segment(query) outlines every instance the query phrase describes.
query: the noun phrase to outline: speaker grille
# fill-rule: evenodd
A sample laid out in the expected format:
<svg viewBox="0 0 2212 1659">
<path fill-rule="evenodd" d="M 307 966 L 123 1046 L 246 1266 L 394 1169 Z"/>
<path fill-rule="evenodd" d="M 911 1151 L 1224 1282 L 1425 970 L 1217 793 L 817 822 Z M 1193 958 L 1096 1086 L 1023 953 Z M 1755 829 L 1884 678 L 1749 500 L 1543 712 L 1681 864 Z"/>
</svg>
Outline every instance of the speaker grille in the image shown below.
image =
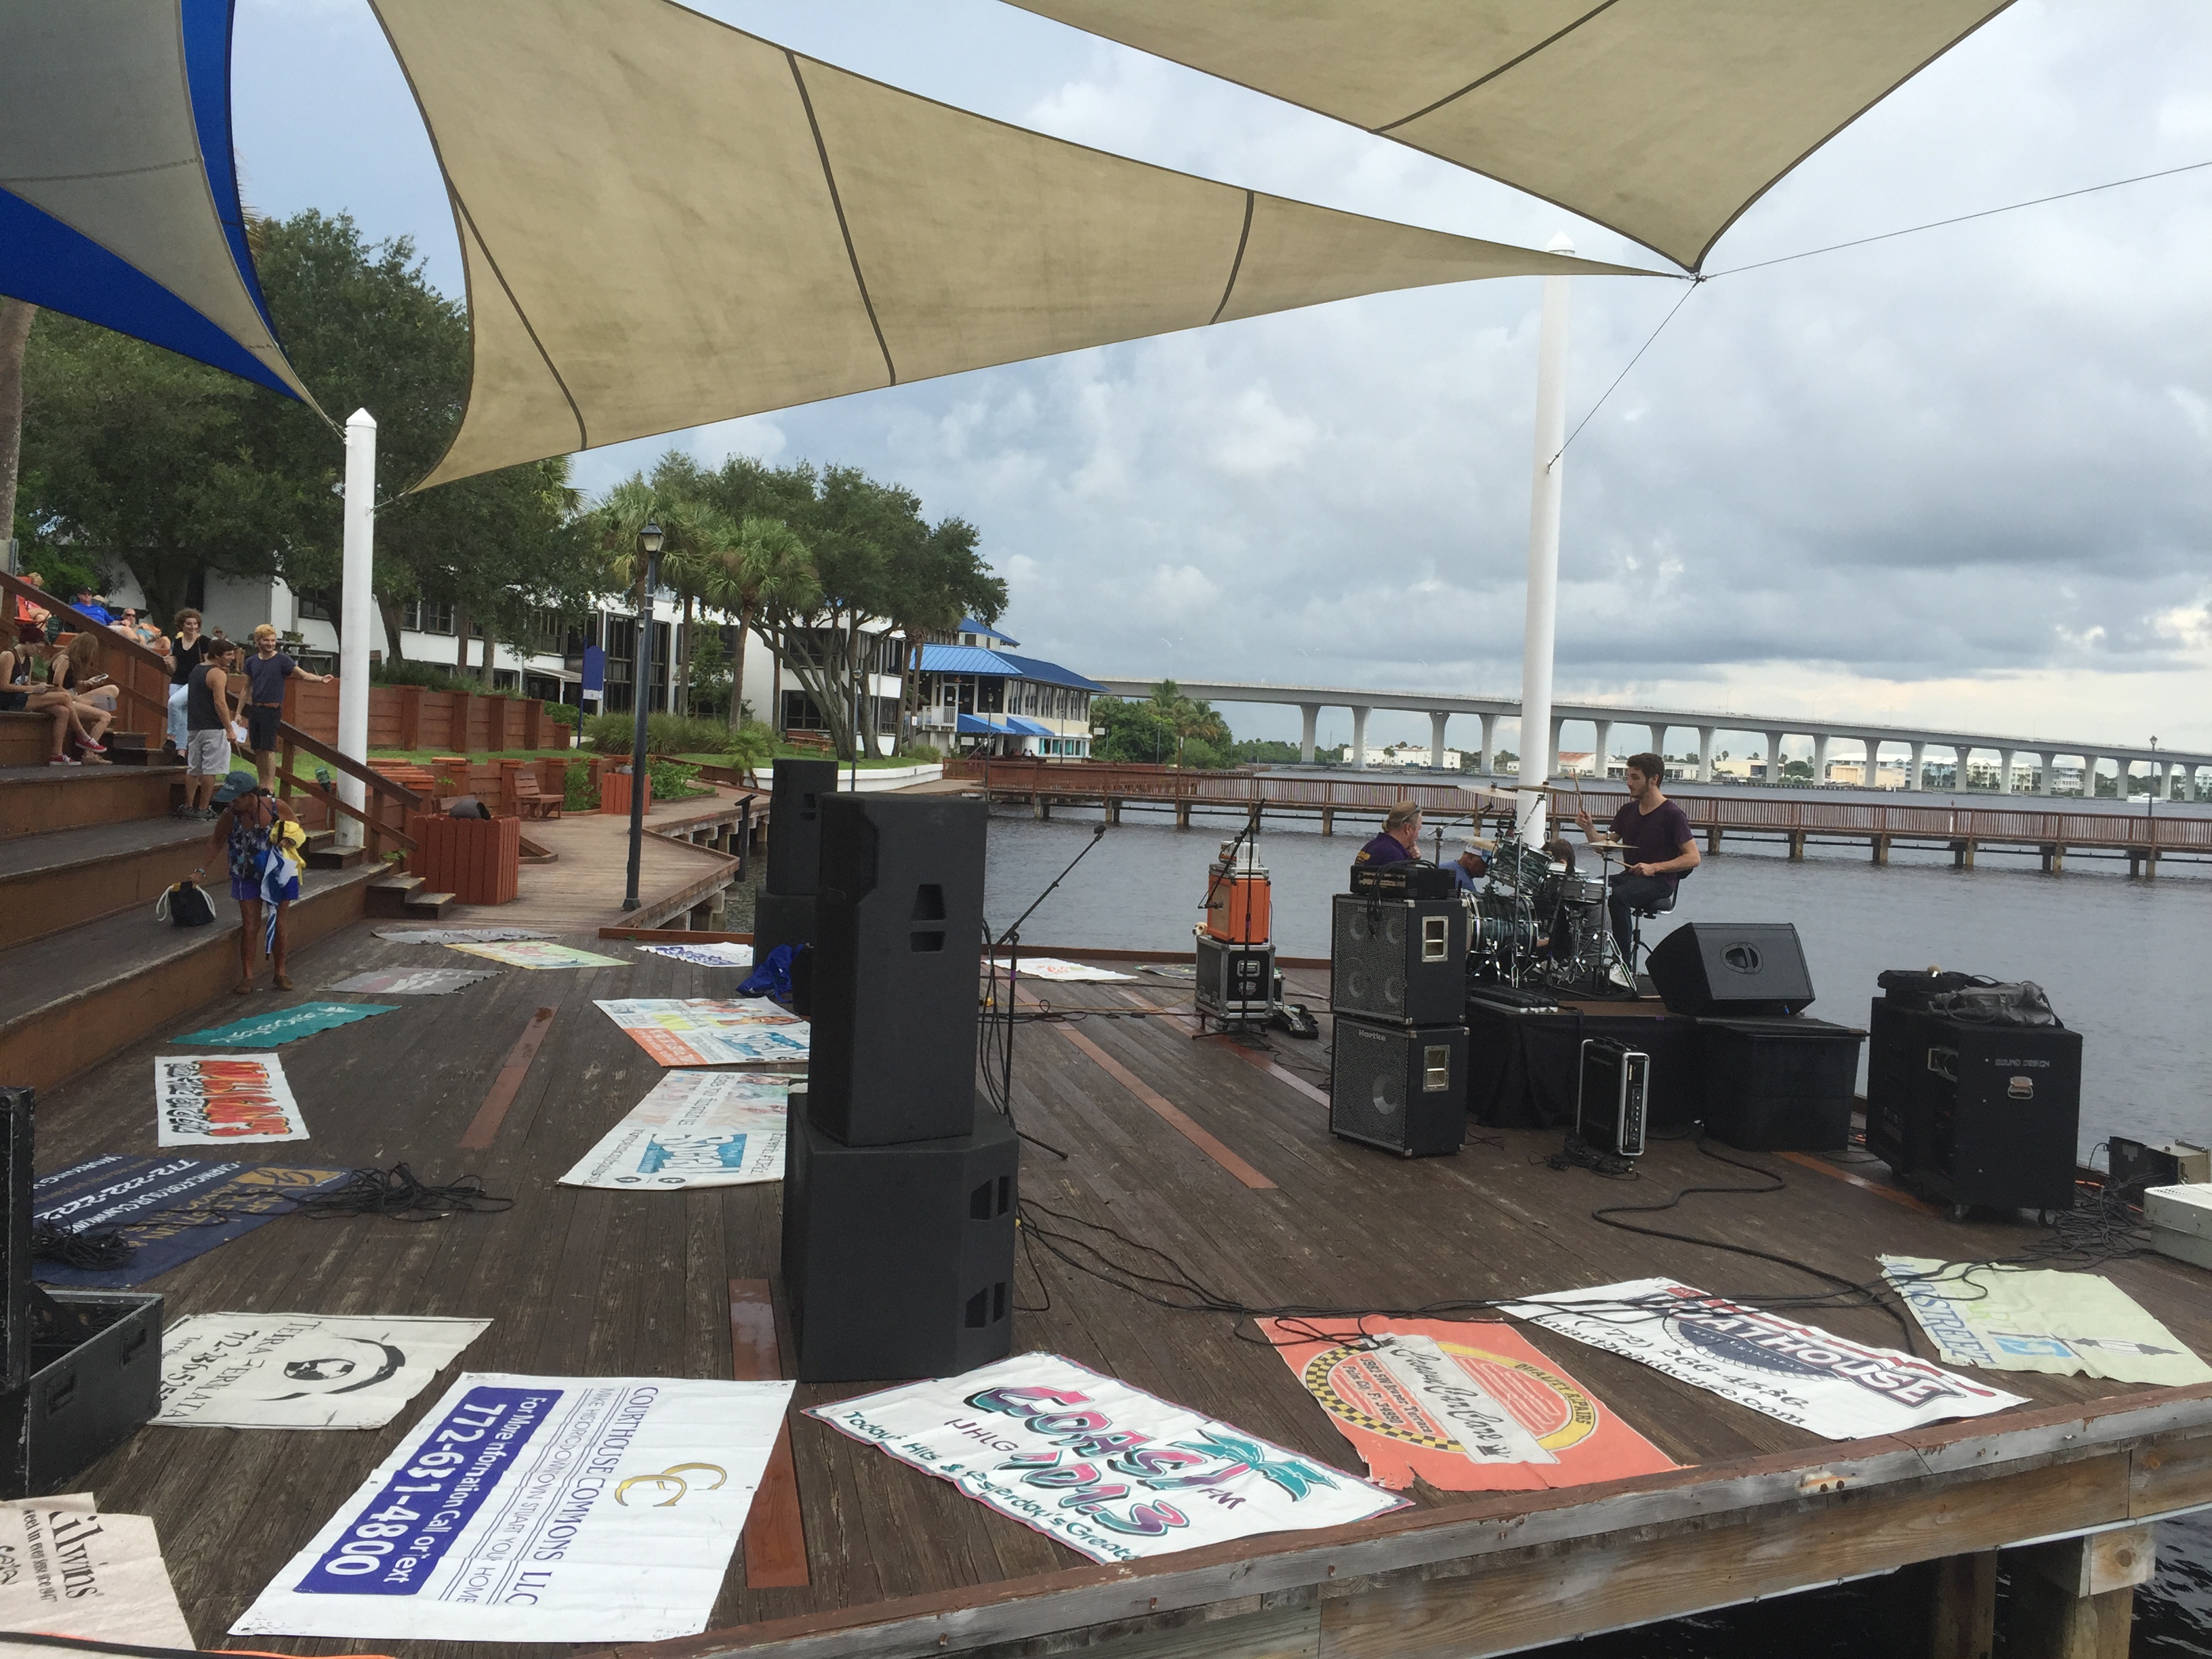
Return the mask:
<svg viewBox="0 0 2212 1659">
<path fill-rule="evenodd" d="M 1340 1020 L 1337 1023 L 1331 1127 L 1338 1133 L 1396 1146 L 1403 1143 L 1406 1129 L 1406 1046 L 1395 1035 Z"/>
<path fill-rule="evenodd" d="M 1467 927 L 1465 909 L 1456 900 L 1424 901 L 1378 900 L 1340 894 L 1334 900 L 1332 927 L 1332 1006 L 1335 1011 L 1364 1018 L 1424 1024 L 1455 1023 L 1463 1013 Z"/>
</svg>

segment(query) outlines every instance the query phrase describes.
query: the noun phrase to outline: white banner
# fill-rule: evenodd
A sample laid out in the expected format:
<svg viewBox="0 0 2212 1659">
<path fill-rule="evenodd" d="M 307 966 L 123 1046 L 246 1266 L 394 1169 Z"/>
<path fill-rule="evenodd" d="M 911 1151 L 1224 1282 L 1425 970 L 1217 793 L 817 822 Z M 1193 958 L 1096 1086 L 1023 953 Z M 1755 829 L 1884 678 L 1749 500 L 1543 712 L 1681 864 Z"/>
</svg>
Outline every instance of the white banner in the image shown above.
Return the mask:
<svg viewBox="0 0 2212 1659">
<path fill-rule="evenodd" d="M 1079 963 L 1050 957 L 1019 957 L 1018 964 L 1019 975 L 1063 982 L 1122 981 L 1133 980 L 1135 975 L 1089 964 Z M 994 966 L 1002 973 L 1008 968 L 1008 959 L 995 960 Z"/>
<path fill-rule="evenodd" d="M 550 939 L 552 935 L 542 930 L 513 927 L 479 927 L 386 929 L 376 931 L 376 938 L 398 942 L 420 944 L 458 944 Z"/>
<path fill-rule="evenodd" d="M 730 942 L 711 942 L 699 945 L 644 945 L 638 947 L 647 952 L 699 965 L 715 967 L 750 967 L 754 961 L 753 947 L 750 945 Z"/>
<path fill-rule="evenodd" d="M 2120 1288 L 2100 1275 L 1885 1255 L 1878 1261 L 1947 1363 L 2006 1370 L 2087 1376 L 2178 1388 L 2212 1381 L 2212 1369 Z"/>
<path fill-rule="evenodd" d="M 702 1632 L 716 1600 L 790 1398 L 792 1382 L 465 1374 L 231 1628 L 233 1634 L 560 1644 L 660 1640 Z"/>
<path fill-rule="evenodd" d="M 280 1141 L 307 1139 L 308 1132 L 285 1078 L 279 1058 L 273 1054 L 228 1054 L 157 1057 L 155 1060 L 158 1146 L 228 1145 L 243 1141 Z"/>
<path fill-rule="evenodd" d="M 489 1320 L 220 1312 L 188 1316 L 163 1331 L 160 1412 L 155 1420 L 161 1425 L 303 1429 L 368 1429 L 385 1425 L 489 1325 Z"/>
<path fill-rule="evenodd" d="M 1603 1351 L 1616 1353 L 1828 1439 L 1846 1439 L 1885 1434 L 1952 1419 L 1985 1415 L 2025 1401 L 1898 1351 L 1856 1343 L 1659 1277 L 1544 1296 L 1531 1302 L 1504 1304 L 1502 1310 Z"/>
<path fill-rule="evenodd" d="M 161 1553 L 154 1521 L 146 1516 L 99 1513 L 91 1493 L 28 1498 L 0 1504 L 0 1628 L 140 1645 L 190 1649 L 194 1646 Z M 0 1641 L 0 1656 L 55 1659 L 56 1649 Z"/>
<path fill-rule="evenodd" d="M 772 1063 L 800 1064 L 808 1060 L 811 1043 L 809 1024 L 767 999 L 629 999 L 598 1000 L 595 1004 L 664 1066 Z"/>
<path fill-rule="evenodd" d="M 811 1409 L 807 1414 L 955 1486 L 964 1494 L 1101 1563 L 1125 1562 L 1272 1531 L 1329 1527 L 1387 1513 L 1407 1501 L 1369 1483 L 1097 1373 L 1060 1355 L 1022 1354 L 954 1378 L 920 1382 Z"/>
<path fill-rule="evenodd" d="M 665 1073 L 653 1088 L 578 1164 L 561 1178 L 561 1184 L 631 1190 L 672 1190 L 778 1181 L 783 1177 L 787 1135 L 787 1097 L 793 1079 L 720 1072 L 674 1071 Z"/>
</svg>

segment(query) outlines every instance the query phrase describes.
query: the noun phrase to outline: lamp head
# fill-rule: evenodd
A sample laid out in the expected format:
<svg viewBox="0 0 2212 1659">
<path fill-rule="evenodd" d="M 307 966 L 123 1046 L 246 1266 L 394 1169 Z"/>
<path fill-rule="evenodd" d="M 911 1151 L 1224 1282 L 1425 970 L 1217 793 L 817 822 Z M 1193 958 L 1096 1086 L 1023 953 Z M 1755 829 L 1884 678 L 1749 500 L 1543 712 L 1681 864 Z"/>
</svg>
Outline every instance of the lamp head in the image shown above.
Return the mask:
<svg viewBox="0 0 2212 1659">
<path fill-rule="evenodd" d="M 658 555 L 661 550 L 664 540 L 664 532 L 657 522 L 648 521 L 641 528 L 638 535 L 638 544 L 641 552 L 649 557 Z"/>
</svg>

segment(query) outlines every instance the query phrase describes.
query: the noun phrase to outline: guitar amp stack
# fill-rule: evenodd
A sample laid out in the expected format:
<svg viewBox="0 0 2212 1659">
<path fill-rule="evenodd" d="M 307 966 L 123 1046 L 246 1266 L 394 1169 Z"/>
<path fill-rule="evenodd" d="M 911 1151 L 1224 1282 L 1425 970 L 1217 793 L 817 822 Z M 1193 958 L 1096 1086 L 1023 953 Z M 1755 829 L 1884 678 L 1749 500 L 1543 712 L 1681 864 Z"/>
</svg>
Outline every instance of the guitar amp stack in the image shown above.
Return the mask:
<svg viewBox="0 0 2212 1659">
<path fill-rule="evenodd" d="M 1362 884 L 1367 890 L 1341 894 L 1334 898 L 1331 957 L 1335 1037 L 1329 1121 L 1333 1133 L 1411 1157 L 1455 1153 L 1465 1138 L 1468 1041 L 1465 1006 L 1468 950 L 1468 911 L 1455 896 L 1397 896 L 1437 891 L 1433 866 L 1388 866 Z"/>
</svg>

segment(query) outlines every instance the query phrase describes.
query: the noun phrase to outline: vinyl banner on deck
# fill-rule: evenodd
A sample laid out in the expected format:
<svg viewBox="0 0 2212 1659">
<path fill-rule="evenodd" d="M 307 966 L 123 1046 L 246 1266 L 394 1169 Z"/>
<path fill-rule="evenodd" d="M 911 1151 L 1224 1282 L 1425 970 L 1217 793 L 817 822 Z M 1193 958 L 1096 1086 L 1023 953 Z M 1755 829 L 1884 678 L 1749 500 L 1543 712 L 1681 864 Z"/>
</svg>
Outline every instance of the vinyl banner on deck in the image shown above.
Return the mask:
<svg viewBox="0 0 2212 1659">
<path fill-rule="evenodd" d="M 311 1001 L 173 1038 L 173 1042 L 195 1045 L 231 1048 L 274 1047 L 328 1029 L 396 1011 L 389 1006 L 366 1004 Z"/>
<path fill-rule="evenodd" d="M 308 1133 L 276 1054 L 166 1057 L 155 1059 L 158 1146 L 224 1145 L 244 1141 L 279 1141 L 307 1139 Z"/>
<path fill-rule="evenodd" d="M 458 1640 L 566 1644 L 662 1640 L 705 1629 L 789 1401 L 792 1382 L 465 1374 L 231 1628 L 236 1635 L 280 1634 L 378 1640 Z"/>
<path fill-rule="evenodd" d="M 1135 975 L 1100 967 L 1047 957 L 1018 958 L 1018 965 L 1019 975 L 1063 982 L 1109 982 L 1132 981 Z M 1010 960 L 1000 957 L 994 964 L 1000 972 L 1007 969 Z"/>
<path fill-rule="evenodd" d="M 1673 1469 L 1678 1466 L 1608 1411 L 1592 1394 L 1504 1323 L 1370 1318 L 1346 1328 L 1343 1340 L 1314 1337 L 1315 1322 L 1262 1320 L 1258 1326 L 1383 1486 L 1404 1491 L 1416 1476 L 1444 1491 L 1527 1490 L 1593 1483 Z"/>
<path fill-rule="evenodd" d="M 599 966 L 629 966 L 627 962 L 549 940 L 519 938 L 502 941 L 449 943 L 450 949 L 512 966 L 537 969 L 549 969 Z"/>
<path fill-rule="evenodd" d="M 0 1504 L 0 1628 L 137 1645 L 190 1649 L 194 1647 L 163 1560 L 154 1522 L 147 1516 L 99 1513 L 91 1493 L 26 1498 Z M 55 1659 L 56 1648 L 9 1642 L 0 1637 L 0 1654 Z"/>
<path fill-rule="evenodd" d="M 715 967 L 750 967 L 754 959 L 753 947 L 750 945 L 730 942 L 710 942 L 706 944 L 643 945 L 637 947 L 645 952 L 700 965 Z"/>
<path fill-rule="evenodd" d="M 304 1314 L 215 1313 L 186 1316 L 162 1333 L 161 1403 L 155 1421 L 162 1425 L 295 1429 L 369 1429 L 386 1424 L 491 1323 L 489 1320 L 434 1317 L 397 1318 Z"/>
<path fill-rule="evenodd" d="M 452 994 L 471 984 L 498 976 L 493 969 L 397 969 L 364 972 L 331 984 L 331 991 L 364 994 L 440 995 Z"/>
<path fill-rule="evenodd" d="M 561 1178 L 561 1184 L 631 1190 L 669 1190 L 781 1181 L 784 1171 L 788 1089 L 793 1079 L 719 1072 L 676 1071 L 665 1073 L 648 1094 L 577 1165 Z"/>
<path fill-rule="evenodd" d="M 1659 1277 L 1544 1296 L 1534 1301 L 1504 1304 L 1503 1310 L 1597 1348 L 1633 1359 L 1733 1401 L 1832 1440 L 1877 1436 L 1952 1419 L 1978 1416 L 2023 1403 L 2023 1398 L 1990 1388 L 1894 1350 L 1860 1344 Z"/>
<path fill-rule="evenodd" d="M 1267 1532 L 1321 1528 L 1363 1520 L 1401 1507 L 1405 1501 L 1355 1478 L 1049 1353 L 1028 1353 L 949 1379 L 921 1382 L 811 1409 L 808 1414 L 957 1488 L 973 1498 L 1101 1563 L 1124 1562 Z"/>
<path fill-rule="evenodd" d="M 104 1154 L 36 1178 L 33 1188 L 33 1221 L 70 1233 L 118 1231 L 131 1253 L 123 1266 L 109 1268 L 78 1268 L 54 1261 L 38 1261 L 32 1273 L 42 1283 L 69 1286 L 112 1289 L 134 1286 L 295 1209 L 301 1200 L 350 1178 L 350 1170 L 301 1168 L 240 1162 Z"/>
<path fill-rule="evenodd" d="M 767 999 L 635 999 L 597 1001 L 598 1006 L 663 1066 L 805 1062 L 811 1048 L 809 1024 Z"/>
<path fill-rule="evenodd" d="M 2008 1370 L 2094 1376 L 2162 1386 L 2185 1386 L 2212 1380 L 2212 1369 L 2117 1285 L 2099 1275 L 2046 1270 L 2026 1270 L 1884 1255 L 1878 1261 L 1947 1363 Z"/>
</svg>

